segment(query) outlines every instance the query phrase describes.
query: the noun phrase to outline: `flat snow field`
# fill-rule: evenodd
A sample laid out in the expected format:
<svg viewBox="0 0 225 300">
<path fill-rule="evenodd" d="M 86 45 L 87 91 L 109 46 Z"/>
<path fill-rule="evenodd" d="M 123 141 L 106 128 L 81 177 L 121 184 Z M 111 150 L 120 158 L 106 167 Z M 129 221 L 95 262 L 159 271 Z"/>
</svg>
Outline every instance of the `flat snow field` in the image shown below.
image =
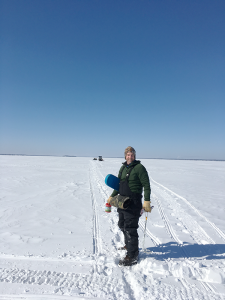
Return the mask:
<svg viewBox="0 0 225 300">
<path fill-rule="evenodd" d="M 146 159 L 141 160 L 149 174 L 152 192 L 151 199 L 154 210 L 148 215 L 145 242 L 143 247 L 143 235 L 145 223 L 145 214 L 140 218 L 139 236 L 140 259 L 136 266 L 118 268 L 119 259 L 125 254 L 116 248 L 123 245 L 123 237 L 117 225 L 118 217 L 115 207 L 110 214 L 105 212 L 105 204 L 112 191 L 103 181 L 108 173 L 117 175 L 123 159 L 107 158 L 101 162 L 92 160 L 92 158 L 66 157 L 48 157 L 10 156 L 0 155 L 0 299 L 27 299 L 31 300 L 58 299 L 126 299 L 132 300 L 177 299 L 225 299 L 225 162 L 203 161 L 182 161 Z"/>
</svg>

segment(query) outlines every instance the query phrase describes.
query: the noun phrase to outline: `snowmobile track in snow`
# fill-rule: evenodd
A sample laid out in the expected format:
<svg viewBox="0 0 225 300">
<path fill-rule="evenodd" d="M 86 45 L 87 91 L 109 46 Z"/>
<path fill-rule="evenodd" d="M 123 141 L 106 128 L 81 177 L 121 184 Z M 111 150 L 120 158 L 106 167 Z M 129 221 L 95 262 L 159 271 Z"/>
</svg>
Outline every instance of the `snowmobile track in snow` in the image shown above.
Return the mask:
<svg viewBox="0 0 225 300">
<path fill-rule="evenodd" d="M 192 237 L 195 238 L 196 242 L 201 245 L 201 239 L 207 240 L 206 241 L 210 244 L 215 244 L 215 243 L 202 228 L 196 221 L 181 209 L 177 209 L 177 212 L 178 216 L 182 216 L 182 218 L 179 218 L 182 223 L 184 223 L 189 232 L 194 233 L 196 230 L 197 234 L 192 234 Z M 178 237 L 166 215 L 162 207 L 160 199 L 154 194 L 153 193 L 153 197 L 156 201 L 158 206 L 159 212 L 167 230 L 170 235 L 177 243 L 180 247 L 179 247 L 181 252 L 183 253 L 183 257 L 188 260 L 188 255 L 185 250 L 185 247 L 183 247 L 183 241 L 181 241 Z M 159 193 L 163 198 L 165 200 L 170 196 L 170 204 L 173 205 L 174 199 L 171 199 L 172 197 L 166 193 L 165 194 L 165 189 L 168 190 L 168 189 L 163 186 L 162 185 L 157 183 L 158 185 L 160 188 Z M 215 289 L 212 286 L 212 285 L 206 282 L 200 281 L 201 284 L 204 290 L 203 291 L 216 293 Z M 184 286 L 188 285 L 184 278 L 180 278 L 181 281 Z M 171 194 L 178 196 L 178 195 L 169 190 Z M 152 182 L 156 183 L 152 178 L 151 177 L 151 182 Z M 198 273 L 198 269 L 196 269 L 197 274 Z M 189 270 L 192 271 L 192 269 Z"/>
<path fill-rule="evenodd" d="M 161 243 L 159 239 L 152 234 L 148 228 L 146 228 L 146 235 L 150 237 L 152 241 L 155 246 L 159 246 Z M 140 217 L 139 222 L 140 228 L 141 228 L 144 233 L 145 227 L 145 226 L 144 222 Z"/>
<path fill-rule="evenodd" d="M 162 218 L 167 229 L 170 234 L 175 240 L 179 245 L 184 243 L 178 238 L 165 213 L 162 207 L 161 203 L 160 198 L 164 201 L 164 206 L 165 204 L 173 210 L 172 214 L 174 218 L 179 220 L 182 224 L 184 228 L 186 228 L 189 233 L 195 241 L 199 244 L 216 244 L 213 240 L 191 215 L 189 215 L 176 200 L 171 194 L 172 192 L 168 193 L 163 186 L 160 186 L 153 184 L 154 188 L 154 192 L 153 197 L 157 202 L 159 211 Z M 153 178 L 150 180 L 154 182 Z"/>
<path fill-rule="evenodd" d="M 23 269 L 5 269 L 0 268 L 0 282 L 13 283 L 31 284 L 42 285 L 49 285 L 55 287 L 55 293 L 66 291 L 76 291 L 77 294 L 81 296 L 86 296 L 95 295 L 95 289 L 98 288 L 98 285 L 102 285 L 104 282 L 105 291 L 111 291 L 112 295 L 114 294 L 115 300 L 116 298 L 113 289 L 115 287 L 119 289 L 123 290 L 123 284 L 119 282 L 119 279 L 113 278 L 109 276 L 101 276 L 95 273 L 90 275 L 82 274 L 69 273 L 50 271 L 27 270 Z M 103 295 L 105 294 L 103 290 Z"/>
<path fill-rule="evenodd" d="M 216 232 L 221 238 L 225 240 L 225 233 L 222 232 L 215 224 L 210 221 L 202 214 L 187 200 L 183 197 L 179 195 L 171 190 L 167 188 L 161 184 L 157 182 L 151 178 L 151 182 L 153 182 L 160 187 L 174 196 L 177 197 L 182 200 L 195 211 L 196 215 L 197 214 L 207 222 Z M 212 243 L 216 243 L 215 242 L 211 240 Z"/>
<path fill-rule="evenodd" d="M 162 208 L 160 200 L 155 196 L 154 195 L 154 199 L 156 199 L 158 206 L 159 211 L 162 218 L 169 234 L 170 234 L 171 238 L 175 240 L 180 247 L 179 247 L 182 254 L 185 259 L 188 259 L 188 256 L 183 245 L 182 241 L 178 238 L 171 225 L 167 217 Z M 215 293 L 215 291 L 212 286 L 208 283 L 202 282 L 201 280 L 201 284 L 205 292 L 206 291 L 210 291 L 214 293 Z M 184 278 L 179 278 L 185 288 L 191 288 L 190 286 Z"/>
<path fill-rule="evenodd" d="M 0 254 L 0 258 L 5 261 L 0 268 L 0 286 L 5 289 L 6 285 L 9 292 L 4 295 L 0 293 L 0 299 L 7 300 L 31 299 L 33 298 L 42 300 L 49 299 L 95 299 L 121 300 L 140 300 L 189 299 L 214 300 L 225 299 L 225 294 L 218 294 L 216 281 L 210 282 L 210 278 L 197 273 L 208 268 L 196 266 L 198 262 L 189 260 L 176 227 L 167 211 L 164 207 L 164 203 L 176 202 L 178 195 L 153 181 L 153 190 L 158 186 L 157 193 L 153 197 L 155 207 L 153 213 L 157 210 L 157 203 L 161 210 L 158 218 L 163 221 L 167 230 L 165 234 L 166 238 L 176 241 L 182 253 L 180 260 L 156 261 L 153 255 L 146 255 L 144 259 L 140 258 L 140 263 L 132 267 L 118 269 L 117 263 L 121 254 L 116 249 L 117 244 L 122 242 L 122 235 L 117 225 L 117 214 L 114 208 L 111 214 L 104 213 L 104 206 L 110 190 L 104 184 L 104 178 L 100 170 L 106 171 L 103 164 L 89 162 L 89 171 L 85 175 L 87 185 L 87 200 L 92 208 L 92 220 L 88 221 L 93 233 L 89 232 L 91 247 L 93 237 L 93 256 L 90 248 L 91 255 L 87 257 L 77 256 L 72 252 L 71 256 L 43 257 L 8 255 Z M 215 243 L 207 235 L 207 231 L 202 231 L 198 226 L 196 235 L 194 235 L 190 218 L 184 216 L 184 224 L 187 228 L 190 235 L 200 243 L 204 240 L 211 244 Z M 146 234 L 159 251 L 163 252 L 162 242 L 151 233 L 150 221 L 147 224 Z M 139 223 L 140 229 L 144 230 L 145 220 L 142 216 Z M 211 223 L 207 222 L 223 238 L 223 233 Z M 68 269 L 66 264 L 74 264 L 80 263 L 78 267 Z M 204 218 L 195 208 L 183 200 L 190 207 L 200 216 Z M 215 271 L 217 277 L 221 274 L 222 268 Z M 14 290 L 21 291 L 16 295 L 9 295 Z M 88 264 L 87 270 L 80 269 L 84 264 Z M 185 273 L 185 267 L 183 267 L 186 262 L 189 273 Z M 37 295 L 31 294 L 32 288 L 36 289 Z M 224 277 L 222 273 L 222 285 L 224 285 Z M 215 261 L 216 268 L 221 266 Z M 153 215 L 148 214 L 151 221 Z M 108 250 L 112 251 L 112 258 Z M 167 276 L 171 278 L 166 282 Z M 109 231 L 104 231 L 105 227 Z M 31 265 L 31 261 L 36 262 Z M 58 266 L 61 261 L 62 266 Z M 177 213 L 182 212 L 178 209 Z"/>
<path fill-rule="evenodd" d="M 181 221 L 190 234 L 198 244 L 216 244 L 205 231 L 198 223 L 198 222 L 185 211 L 181 207 L 177 210 L 176 208 L 177 216 L 183 216 Z M 179 238 L 164 210 L 160 200 L 154 193 L 152 198 L 155 199 L 162 219 L 169 235 L 176 242 L 179 247 L 180 251 L 180 257 L 182 257 L 188 262 L 189 260 L 188 255 L 183 245 L 183 241 Z M 173 205 L 176 201 L 174 196 L 178 196 L 171 191 L 167 192 L 167 188 L 157 184 L 152 178 L 151 180 L 154 187 L 153 189 L 158 189 L 157 193 L 159 193 L 163 200 L 165 200 Z M 95 165 L 94 170 L 93 169 L 95 175 L 94 177 L 100 192 L 104 198 L 108 198 L 109 194 L 104 186 L 104 177 L 101 173 L 100 169 Z M 216 288 L 210 283 L 199 280 L 196 280 L 196 285 L 198 282 L 198 287 L 197 289 L 203 293 L 210 293 L 216 295 L 220 295 L 216 292 Z M 152 234 L 148 228 L 146 228 L 146 235 L 150 237 L 154 245 L 161 247 L 162 245 L 161 241 L 156 237 Z M 180 276 L 179 279 L 185 289 L 188 290 L 192 289 L 192 285 L 182 276 Z M 198 269 L 190 267 L 191 276 L 195 278 L 195 272 L 201 278 L 200 274 Z M 143 232 L 145 227 L 144 220 L 140 218 L 139 224 Z M 128 280 L 127 285 L 131 287 L 131 283 L 135 280 L 132 274 L 130 275 L 131 280 Z M 128 272 L 128 268 L 121 271 L 125 274 Z M 113 221 L 113 226 L 115 226 L 117 222 Z M 133 299 L 137 299 L 135 295 Z M 124 274 L 124 281 L 126 277 Z"/>
<path fill-rule="evenodd" d="M 92 177 L 91 171 L 89 169 L 89 174 L 90 190 L 92 203 L 93 211 L 93 254 L 98 254 L 102 253 L 102 247 L 100 235 L 99 224 L 97 207 L 96 200 L 94 192 L 94 190 L 92 182 L 93 178 Z"/>
<path fill-rule="evenodd" d="M 160 201 L 154 194 L 154 199 L 156 199 L 160 213 L 161 217 L 163 220 L 168 232 L 173 240 L 176 241 L 179 246 L 181 254 L 181 255 L 184 259 L 188 259 L 188 256 L 183 246 L 183 242 L 179 239 L 174 230 L 162 208 L 162 206 Z M 106 192 L 102 182 L 104 182 L 104 178 L 97 166 L 94 170 L 95 178 L 95 180 L 103 196 L 107 198 L 109 197 L 109 194 Z M 202 293 L 209 292 L 215 294 L 217 294 L 215 290 L 209 283 L 200 281 L 200 285 L 203 289 L 200 289 Z M 123 278 L 124 276 L 123 280 L 127 282 L 126 283 L 128 287 L 130 286 L 131 288 L 132 282 L 136 281 L 135 280 L 135 277 L 130 273 L 129 272 L 130 279 L 128 282 L 126 278 L 126 274 L 128 273 L 128 269 L 124 268 L 122 268 Z M 146 235 L 150 237 L 154 245 L 157 246 L 161 247 L 162 245 L 159 239 L 152 234 L 148 228 L 146 228 Z M 186 290 L 190 290 L 192 287 L 188 281 L 185 278 L 179 277 L 179 279 L 183 286 Z M 145 226 L 144 222 L 145 221 L 140 218 L 139 222 L 140 228 L 144 231 Z M 134 293 L 130 287 L 130 294 L 135 294 Z M 134 296 L 133 299 L 137 299 L 138 298 Z M 99 179 L 99 176 L 101 176 L 102 180 Z M 206 236 L 208 237 L 207 233 L 204 237 Z M 199 270 L 195 270 L 196 273 Z M 114 222 L 113 221 L 115 227 L 115 220 Z M 192 275 L 194 276 L 194 272 Z M 212 240 L 209 241 L 212 242 Z M 190 271 L 192 271 L 191 268 Z"/>
</svg>

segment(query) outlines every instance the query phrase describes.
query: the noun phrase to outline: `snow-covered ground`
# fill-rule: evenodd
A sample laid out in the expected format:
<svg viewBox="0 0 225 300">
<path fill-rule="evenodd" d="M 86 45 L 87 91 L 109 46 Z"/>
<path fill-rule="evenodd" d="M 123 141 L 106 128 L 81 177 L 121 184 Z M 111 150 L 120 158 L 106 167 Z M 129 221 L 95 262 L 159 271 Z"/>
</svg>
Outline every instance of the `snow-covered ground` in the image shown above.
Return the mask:
<svg viewBox="0 0 225 300">
<path fill-rule="evenodd" d="M 8 156 L 0 156 L 0 170 L 1 174 L 0 189 L 0 299 L 132 299 L 211 299 L 225 299 L 225 180 L 225 162 L 195 161 L 179 161 L 143 159 L 142 163 L 147 168 L 151 180 L 153 212 L 148 217 L 145 244 L 146 252 L 143 248 L 143 233 L 145 222 L 144 214 L 140 219 L 139 235 L 140 259 L 138 265 L 120 268 L 117 265 L 120 258 L 124 255 L 123 251 L 116 251 L 117 247 L 123 245 L 122 235 L 117 226 L 117 213 L 115 207 L 110 214 L 105 213 L 105 203 L 112 191 L 104 183 L 105 176 L 109 173 L 117 175 L 123 159 L 107 158 L 102 163 L 88 158 Z"/>
</svg>

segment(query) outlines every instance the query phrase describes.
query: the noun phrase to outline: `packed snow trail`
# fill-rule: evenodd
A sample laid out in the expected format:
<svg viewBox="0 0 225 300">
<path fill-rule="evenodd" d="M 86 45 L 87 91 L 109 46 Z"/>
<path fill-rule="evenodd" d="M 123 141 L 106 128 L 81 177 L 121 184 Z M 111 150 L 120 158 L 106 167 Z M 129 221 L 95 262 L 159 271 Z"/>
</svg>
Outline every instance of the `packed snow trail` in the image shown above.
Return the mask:
<svg viewBox="0 0 225 300">
<path fill-rule="evenodd" d="M 198 268 L 193 268 L 193 262 L 188 260 L 188 255 L 186 250 L 183 246 L 183 241 L 180 240 L 173 227 L 169 221 L 167 217 L 162 208 L 160 200 L 153 193 L 153 201 L 156 200 L 160 214 L 168 233 L 173 240 L 177 243 L 177 249 L 180 254 L 177 256 L 185 258 L 185 266 L 189 265 L 187 269 L 189 270 L 187 279 L 184 278 L 183 274 L 179 274 L 179 279 L 183 286 L 188 289 L 193 288 L 193 278 L 195 278 L 195 273 L 199 277 L 199 281 L 195 283 L 195 287 L 203 292 L 211 292 L 217 294 L 217 288 L 209 283 L 208 282 L 204 283 L 205 278 L 202 275 Z M 176 216 L 180 219 L 185 219 L 181 222 L 185 223 L 185 228 L 191 232 L 195 239 L 195 241 L 201 244 L 209 244 L 207 243 L 216 244 L 203 229 L 188 213 L 184 212 L 181 208 L 178 210 L 179 205 L 177 205 L 176 201 L 170 201 L 175 199 L 169 199 L 169 205 L 172 206 L 177 215 Z M 161 242 L 152 234 L 148 234 L 152 240 L 153 244 L 158 246 L 162 247 Z M 168 195 L 165 195 L 165 190 L 161 189 L 158 193 L 163 199 L 168 198 Z M 144 231 L 144 223 L 143 219 L 140 219 L 140 226 Z M 221 271 L 217 274 L 220 278 L 224 278 Z M 173 266 L 170 262 L 169 270 L 171 273 Z M 129 274 L 131 282 L 135 281 L 131 274 Z M 147 229 L 147 233 L 150 233 L 150 229 L 151 228 Z M 224 288 L 222 285 L 222 291 Z M 220 281 L 222 284 L 223 280 Z M 104 176 L 101 177 L 104 179 Z M 160 249 L 163 251 L 163 248 Z M 173 214 L 173 218 L 175 215 Z M 220 286 L 218 290 L 220 290 Z M 155 188 L 152 189 L 155 190 Z"/>
<path fill-rule="evenodd" d="M 183 247 L 182 246 L 183 242 L 179 240 L 179 239 L 173 229 L 162 209 L 159 201 L 157 201 L 158 207 L 161 213 L 161 217 L 165 223 L 165 227 L 167 227 L 168 232 L 171 236 L 180 246 L 178 248 L 181 253 L 181 255 L 180 256 L 184 258 L 186 262 L 186 264 L 188 264 L 187 259 L 187 255 Z M 182 284 L 184 288 L 190 289 L 193 284 L 193 282 L 189 283 L 190 281 L 190 277 L 194 277 L 194 274 L 197 273 L 201 276 L 198 269 L 194 270 L 192 262 L 190 262 L 190 266 L 189 270 L 191 275 L 188 275 L 188 278 L 189 282 L 184 278 L 183 277 L 185 276 L 179 276 L 180 278 L 179 279 Z M 212 287 L 208 282 L 204 283 L 203 281 L 199 281 L 196 286 L 199 291 L 200 289 L 203 293 L 206 292 L 211 292 L 216 293 L 216 288 Z M 208 236 L 200 226 L 197 227 L 198 231 L 198 235 L 199 234 L 201 238 L 204 237 L 204 243 L 208 238 L 208 242 L 212 242 L 214 244 L 213 240 L 209 237 Z M 149 229 L 147 229 L 147 233 L 148 235 L 151 239 L 154 245 L 161 246 L 162 246 L 161 243 L 158 238 L 157 238 L 152 234 L 151 234 Z M 104 176 L 98 172 L 99 176 L 103 180 L 98 180 L 98 186 L 99 184 L 101 190 L 106 190 L 103 185 L 104 180 Z M 133 282 L 135 282 L 135 278 L 133 278 L 133 274 L 128 271 L 129 276 L 127 277 L 128 273 L 125 277 L 126 277 L 131 279 L 130 280 L 131 287 Z M 140 221 L 140 226 L 144 231 L 144 222 L 141 218 Z M 146 295 L 142 298 L 144 299 L 146 298 L 151 295 Z M 196 230 L 197 223 L 196 221 L 194 224 Z M 109 194 L 106 194 L 106 200 L 108 196 L 109 198 Z M 117 221 L 117 218 L 114 222 L 115 225 Z M 170 266 L 171 270 L 174 266 Z M 125 268 L 124 272 L 127 273 L 127 272 Z M 153 196 L 153 199 L 157 197 Z M 189 225 L 192 224 L 190 221 Z M 220 276 L 223 273 L 221 272 Z M 186 214 L 187 218 L 188 214 Z M 162 195 L 162 190 L 161 193 Z"/>
<path fill-rule="evenodd" d="M 152 182 L 163 189 L 164 189 L 164 192 L 168 192 L 169 195 L 169 193 L 177 198 L 181 199 L 182 200 L 202 218 L 212 227 L 221 238 L 225 241 L 225 235 L 214 223 L 210 221 L 202 214 L 189 202 L 184 198 L 165 187 L 157 182 L 151 178 L 151 182 Z M 216 243 L 212 240 L 211 238 L 211 242 L 214 243 Z M 202 231 L 204 230 L 202 229 L 201 229 Z"/>
<path fill-rule="evenodd" d="M 183 197 L 165 187 L 151 178 L 153 212 L 148 217 L 145 246 L 146 254 L 140 249 L 140 261 L 136 266 L 119 268 L 118 263 L 120 258 L 124 256 L 124 251 L 117 251 L 118 246 L 123 245 L 123 237 L 117 225 L 118 217 L 115 207 L 109 215 L 105 211 L 105 204 L 112 191 L 104 183 L 105 176 L 115 170 L 115 176 L 119 170 L 120 160 L 116 159 L 101 162 L 83 158 L 48 158 L 10 157 L 3 162 L 4 176 L 2 180 L 3 191 L 0 197 L 4 201 L 0 213 L 1 218 L 0 237 L 5 250 L 0 253 L 0 299 L 80 299 L 130 299 L 134 300 L 161 299 L 225 299 L 225 246 L 223 232 L 214 223 L 210 221 Z M 17 205 L 26 215 L 30 225 L 26 234 L 22 226 L 24 221 L 15 211 Z M 22 255 L 8 246 L 26 244 L 30 252 Z M 141 216 L 139 224 L 140 248 L 142 244 L 145 217 Z M 51 253 L 49 248 L 54 241 L 54 236 L 57 236 L 57 248 Z M 39 247 L 47 253 L 37 255 Z M 78 250 L 74 252 L 71 241 Z M 9 183 L 16 178 L 15 185 Z M 45 200 L 39 209 L 41 199 Z M 18 167 L 18 177 L 14 175 Z M 61 248 L 64 253 L 58 254 Z M 17 195 L 14 200 L 14 190 Z M 41 228 L 46 229 L 42 234 Z M 36 215 L 40 209 L 40 215 Z"/>
</svg>

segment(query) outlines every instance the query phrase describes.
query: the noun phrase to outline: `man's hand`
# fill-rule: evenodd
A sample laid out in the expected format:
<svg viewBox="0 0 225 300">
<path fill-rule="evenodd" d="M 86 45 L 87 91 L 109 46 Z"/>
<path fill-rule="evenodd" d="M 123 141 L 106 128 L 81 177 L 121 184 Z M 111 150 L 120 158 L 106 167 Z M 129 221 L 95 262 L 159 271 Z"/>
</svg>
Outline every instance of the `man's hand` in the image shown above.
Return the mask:
<svg viewBox="0 0 225 300">
<path fill-rule="evenodd" d="M 150 207 L 151 202 L 149 201 L 144 201 L 143 208 L 146 212 L 151 212 L 151 205 Z"/>
<path fill-rule="evenodd" d="M 107 201 L 108 204 L 110 204 L 110 202 L 113 197 L 109 197 Z"/>
</svg>

